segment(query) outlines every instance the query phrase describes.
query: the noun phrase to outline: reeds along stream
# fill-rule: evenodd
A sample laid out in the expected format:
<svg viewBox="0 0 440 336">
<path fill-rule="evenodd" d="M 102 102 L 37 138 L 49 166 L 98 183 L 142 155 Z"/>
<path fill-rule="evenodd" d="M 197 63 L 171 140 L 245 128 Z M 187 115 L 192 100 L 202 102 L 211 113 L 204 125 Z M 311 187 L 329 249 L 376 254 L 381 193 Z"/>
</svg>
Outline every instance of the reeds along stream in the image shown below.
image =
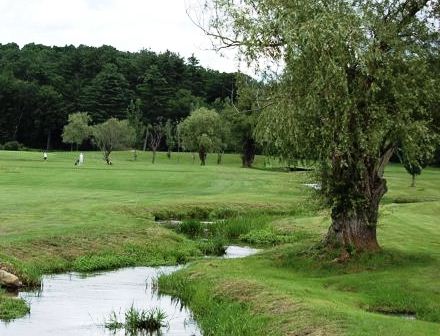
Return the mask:
<svg viewBox="0 0 440 336">
<path fill-rule="evenodd" d="M 202 335 L 189 310 L 182 305 L 180 301 L 167 295 L 159 295 L 153 285 L 155 279 L 161 274 L 169 274 L 178 270 L 179 266 L 170 267 L 140 267 L 128 268 L 85 275 L 76 273 L 69 273 L 44 276 L 42 280 L 42 285 L 40 291 L 22 292 L 18 294 L 30 304 L 31 313 L 25 317 L 8 322 L 0 322 L 0 336 L 61 335 L 65 336 L 76 335 L 125 335 L 124 329 L 115 332 L 105 329 L 104 324 L 110 313 L 114 312 L 122 316 L 132 306 L 139 309 L 152 309 L 159 308 L 166 313 L 167 326 L 162 328 L 161 335 Z M 225 257 L 230 258 L 244 257 L 256 253 L 254 249 L 229 246 Z"/>
</svg>

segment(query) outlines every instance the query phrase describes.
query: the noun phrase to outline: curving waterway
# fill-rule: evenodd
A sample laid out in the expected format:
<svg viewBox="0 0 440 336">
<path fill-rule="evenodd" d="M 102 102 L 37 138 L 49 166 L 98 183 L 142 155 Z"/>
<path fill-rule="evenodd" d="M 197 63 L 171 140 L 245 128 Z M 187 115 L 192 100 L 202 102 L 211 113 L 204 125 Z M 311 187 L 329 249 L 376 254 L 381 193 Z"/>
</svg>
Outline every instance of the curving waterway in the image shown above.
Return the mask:
<svg viewBox="0 0 440 336">
<path fill-rule="evenodd" d="M 162 267 L 142 267 L 124 268 L 113 271 L 100 272 L 91 274 L 68 273 L 43 276 L 41 288 L 37 291 L 21 292 L 18 295 L 29 303 L 31 311 L 27 316 L 8 322 L 0 322 L 0 336 L 52 336 L 56 335 L 71 336 L 124 335 L 124 330 L 114 332 L 104 329 L 104 322 L 113 311 L 122 317 L 126 310 L 133 306 L 139 309 L 159 308 L 166 312 L 168 325 L 161 330 L 161 335 L 186 336 L 198 336 L 202 334 L 189 309 L 182 305 L 180 301 L 168 295 L 158 294 L 153 285 L 154 279 L 163 274 L 169 274 L 178 270 L 182 266 L 166 266 Z M 229 246 L 226 251 L 225 258 L 240 258 L 255 254 L 257 250 L 245 247 Z"/>
</svg>

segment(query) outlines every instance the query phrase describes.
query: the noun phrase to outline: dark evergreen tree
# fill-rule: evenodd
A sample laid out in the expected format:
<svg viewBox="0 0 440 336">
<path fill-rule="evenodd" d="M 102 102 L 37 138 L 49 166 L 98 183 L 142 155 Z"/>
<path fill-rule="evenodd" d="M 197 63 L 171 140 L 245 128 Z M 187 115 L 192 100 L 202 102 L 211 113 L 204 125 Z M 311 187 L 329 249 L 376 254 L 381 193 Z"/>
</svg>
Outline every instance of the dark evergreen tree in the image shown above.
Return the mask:
<svg viewBox="0 0 440 336">
<path fill-rule="evenodd" d="M 114 64 L 106 64 L 101 72 L 98 74 L 89 87 L 86 88 L 83 94 L 84 100 L 82 109 L 91 115 L 93 122 L 97 123 L 102 122 L 110 118 L 124 119 L 125 115 L 125 112 L 130 100 L 130 94 L 128 90 L 128 84 L 124 76 L 120 73 Z"/>
</svg>

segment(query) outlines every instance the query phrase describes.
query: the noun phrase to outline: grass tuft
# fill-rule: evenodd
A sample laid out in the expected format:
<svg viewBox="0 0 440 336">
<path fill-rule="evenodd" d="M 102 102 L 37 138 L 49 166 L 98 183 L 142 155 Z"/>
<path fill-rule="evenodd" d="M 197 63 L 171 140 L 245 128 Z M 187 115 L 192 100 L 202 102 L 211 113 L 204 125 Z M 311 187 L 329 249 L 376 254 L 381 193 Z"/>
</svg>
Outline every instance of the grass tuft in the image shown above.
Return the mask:
<svg viewBox="0 0 440 336">
<path fill-rule="evenodd" d="M 136 309 L 133 305 L 124 313 L 124 322 L 119 321 L 116 313 L 113 311 L 110 315 L 109 319 L 105 322 L 104 327 L 112 331 L 116 331 L 120 329 L 125 329 L 125 333 L 129 335 L 136 335 L 140 333 L 146 333 L 150 334 L 159 332 L 161 328 L 167 325 L 166 321 L 167 317 L 165 312 L 158 308 L 147 310 Z"/>
</svg>

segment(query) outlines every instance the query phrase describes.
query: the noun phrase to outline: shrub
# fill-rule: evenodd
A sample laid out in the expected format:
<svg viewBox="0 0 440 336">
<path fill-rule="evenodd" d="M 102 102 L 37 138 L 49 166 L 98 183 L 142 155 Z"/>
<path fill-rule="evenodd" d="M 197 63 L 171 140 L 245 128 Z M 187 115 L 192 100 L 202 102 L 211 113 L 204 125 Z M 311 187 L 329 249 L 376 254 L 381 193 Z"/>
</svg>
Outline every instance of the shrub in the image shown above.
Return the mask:
<svg viewBox="0 0 440 336">
<path fill-rule="evenodd" d="M 21 150 L 24 148 L 23 144 L 22 144 L 17 141 L 8 141 L 3 145 L 3 149 L 6 150 L 16 151 Z"/>
</svg>

